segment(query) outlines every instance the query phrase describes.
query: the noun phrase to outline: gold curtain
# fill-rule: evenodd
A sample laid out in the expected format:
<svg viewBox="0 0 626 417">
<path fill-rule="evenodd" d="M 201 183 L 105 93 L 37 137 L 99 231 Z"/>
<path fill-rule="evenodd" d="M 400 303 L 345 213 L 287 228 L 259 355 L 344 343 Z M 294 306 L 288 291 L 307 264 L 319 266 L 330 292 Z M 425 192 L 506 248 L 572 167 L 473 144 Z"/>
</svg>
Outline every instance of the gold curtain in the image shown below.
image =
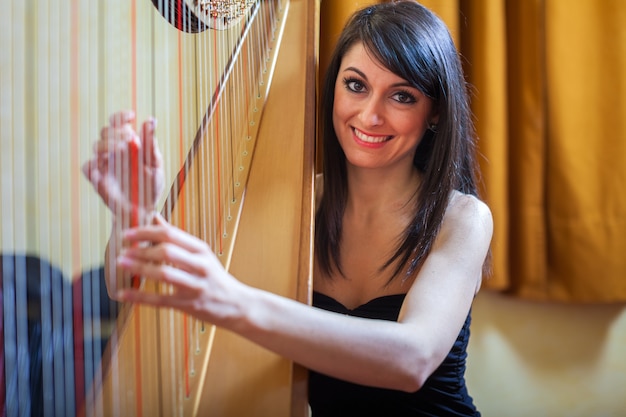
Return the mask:
<svg viewBox="0 0 626 417">
<path fill-rule="evenodd" d="M 467 78 L 472 87 L 472 104 L 478 136 L 485 198 L 494 213 L 493 274 L 485 283 L 485 287 L 528 299 L 586 303 L 626 301 L 626 3 L 622 0 L 422 0 L 423 4 L 439 14 L 448 25 L 463 57 Z M 372 0 L 357 2 L 323 2 L 321 13 L 321 66 L 322 70 L 345 18 L 358 7 L 371 4 Z"/>
</svg>

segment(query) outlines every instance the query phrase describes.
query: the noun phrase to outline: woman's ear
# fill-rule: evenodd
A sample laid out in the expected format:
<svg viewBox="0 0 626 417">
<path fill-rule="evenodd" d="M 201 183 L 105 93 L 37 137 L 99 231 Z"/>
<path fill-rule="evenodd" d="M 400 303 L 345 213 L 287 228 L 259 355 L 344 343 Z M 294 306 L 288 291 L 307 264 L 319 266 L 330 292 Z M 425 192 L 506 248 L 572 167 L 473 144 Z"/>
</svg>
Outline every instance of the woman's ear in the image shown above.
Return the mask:
<svg viewBox="0 0 626 417">
<path fill-rule="evenodd" d="M 433 114 L 431 114 L 431 115 L 428 122 L 428 129 L 432 131 L 436 132 L 439 120 L 439 114 L 437 111 L 433 110 Z"/>
</svg>

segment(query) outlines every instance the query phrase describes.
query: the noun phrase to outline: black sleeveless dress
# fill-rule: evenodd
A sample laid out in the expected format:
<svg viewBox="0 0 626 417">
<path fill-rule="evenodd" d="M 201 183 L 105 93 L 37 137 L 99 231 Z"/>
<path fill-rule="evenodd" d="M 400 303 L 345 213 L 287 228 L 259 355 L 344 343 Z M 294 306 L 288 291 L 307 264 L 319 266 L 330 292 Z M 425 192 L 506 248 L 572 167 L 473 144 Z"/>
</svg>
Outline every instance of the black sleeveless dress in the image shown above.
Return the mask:
<svg viewBox="0 0 626 417">
<path fill-rule="evenodd" d="M 362 417 L 447 416 L 480 416 L 466 387 L 464 376 L 465 371 L 466 349 L 469 341 L 470 313 L 451 350 L 442 364 L 425 383 L 421 389 L 413 393 L 364 386 L 339 380 L 313 371 L 309 372 L 309 401 L 313 417 L 343 417 L 358 416 Z M 315 292 L 313 296 L 313 305 L 326 310 L 359 317 L 396 321 L 405 295 L 394 295 L 377 298 L 353 310 L 349 310 L 331 297 Z"/>
</svg>

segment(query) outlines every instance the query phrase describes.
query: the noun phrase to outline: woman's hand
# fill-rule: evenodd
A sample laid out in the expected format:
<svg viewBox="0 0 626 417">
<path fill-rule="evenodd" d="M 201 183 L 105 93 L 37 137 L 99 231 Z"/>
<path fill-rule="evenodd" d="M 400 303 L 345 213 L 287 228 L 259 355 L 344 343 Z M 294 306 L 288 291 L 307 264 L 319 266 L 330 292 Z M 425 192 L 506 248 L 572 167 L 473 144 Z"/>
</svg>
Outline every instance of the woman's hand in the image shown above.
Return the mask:
<svg viewBox="0 0 626 417">
<path fill-rule="evenodd" d="M 217 257 L 205 242 L 170 224 L 157 214 L 150 225 L 125 230 L 123 236 L 125 248 L 117 258 L 117 266 L 127 273 L 167 285 L 159 292 L 152 292 L 138 288 L 126 288 L 116 294 L 116 298 L 129 302 L 137 302 L 154 306 L 175 308 L 207 322 L 228 327 L 228 321 L 237 318 L 240 312 L 237 303 L 245 286 L 234 278 L 225 270 Z"/>
<path fill-rule="evenodd" d="M 164 174 L 162 157 L 155 139 L 156 120 L 152 118 L 143 123 L 140 134 L 136 133 L 133 127 L 135 116 L 131 110 L 112 114 L 108 125 L 101 130 L 100 139 L 94 144 L 94 157 L 83 165 L 82 170 L 113 214 L 115 219 L 123 228 L 138 224 L 143 224 L 154 209 L 164 187 Z"/>
</svg>

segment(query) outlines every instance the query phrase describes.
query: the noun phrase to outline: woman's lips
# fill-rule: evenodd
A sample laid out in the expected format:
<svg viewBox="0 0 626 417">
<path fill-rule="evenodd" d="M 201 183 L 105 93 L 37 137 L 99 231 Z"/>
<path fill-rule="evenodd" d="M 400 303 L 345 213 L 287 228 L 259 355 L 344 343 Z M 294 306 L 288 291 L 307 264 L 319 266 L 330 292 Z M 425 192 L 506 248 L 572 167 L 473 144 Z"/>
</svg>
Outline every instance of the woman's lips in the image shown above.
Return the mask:
<svg viewBox="0 0 626 417">
<path fill-rule="evenodd" d="M 368 144 L 372 145 L 376 145 L 381 144 L 391 139 L 393 136 L 381 135 L 373 135 L 367 134 L 355 128 L 353 128 L 354 135 L 358 141 Z"/>
</svg>

